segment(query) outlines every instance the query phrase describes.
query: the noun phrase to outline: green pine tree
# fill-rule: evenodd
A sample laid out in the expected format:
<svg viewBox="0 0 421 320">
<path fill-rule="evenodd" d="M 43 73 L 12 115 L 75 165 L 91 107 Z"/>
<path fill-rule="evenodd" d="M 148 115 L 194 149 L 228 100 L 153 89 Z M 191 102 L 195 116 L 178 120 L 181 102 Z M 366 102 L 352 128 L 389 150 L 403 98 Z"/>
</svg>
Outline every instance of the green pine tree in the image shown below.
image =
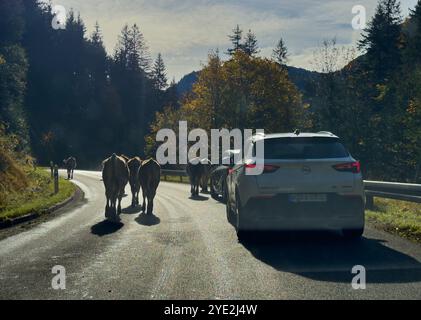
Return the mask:
<svg viewBox="0 0 421 320">
<path fill-rule="evenodd" d="M 151 76 L 154 83 L 156 89 L 161 90 L 163 90 L 168 87 L 168 81 L 166 71 L 166 69 L 161 53 L 159 53 L 155 62 L 152 69 Z"/>
<path fill-rule="evenodd" d="M 244 44 L 242 44 L 242 48 L 245 53 L 250 56 L 254 56 L 260 52 L 255 34 L 250 30 L 249 30 L 245 38 Z"/>
<path fill-rule="evenodd" d="M 410 11 L 409 23 L 411 27 L 405 35 L 406 44 L 405 57 L 406 61 L 410 68 L 412 68 L 414 63 L 417 64 L 421 63 L 421 4 L 421 0 L 419 0 L 417 4 L 414 9 Z"/>
<path fill-rule="evenodd" d="M 400 54 L 400 46 L 401 26 L 402 20 L 400 4 L 399 0 L 380 0 L 377 6 L 375 14 L 373 18 L 369 23 L 367 28 L 362 35 L 362 39 L 359 43 L 359 48 L 366 51 L 367 68 L 372 70 L 376 79 L 382 82 L 387 79 L 400 63 L 401 59 Z"/>
<path fill-rule="evenodd" d="M 272 56 L 273 58 L 279 65 L 284 66 L 285 66 L 288 59 L 288 52 L 287 48 L 283 39 L 281 38 L 277 44 L 278 45 L 274 48 Z"/>
<path fill-rule="evenodd" d="M 98 47 L 104 47 L 103 42 L 102 31 L 101 33 L 100 27 L 98 22 L 96 22 L 94 28 L 94 30 L 91 36 L 91 43 Z"/>
<path fill-rule="evenodd" d="M 243 31 L 240 28 L 238 24 L 234 30 L 233 28 L 233 34 L 228 36 L 228 37 L 231 42 L 233 47 L 228 49 L 227 52 L 227 54 L 231 55 L 231 56 L 237 51 L 242 49 L 241 40 L 242 42 L 242 35 Z"/>
</svg>

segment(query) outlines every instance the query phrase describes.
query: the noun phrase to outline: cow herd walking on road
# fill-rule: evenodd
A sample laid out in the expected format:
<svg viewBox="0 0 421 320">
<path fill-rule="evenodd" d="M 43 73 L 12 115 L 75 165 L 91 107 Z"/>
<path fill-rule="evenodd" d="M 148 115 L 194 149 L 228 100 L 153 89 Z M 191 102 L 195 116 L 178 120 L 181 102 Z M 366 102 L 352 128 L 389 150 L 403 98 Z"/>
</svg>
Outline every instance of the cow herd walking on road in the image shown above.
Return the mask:
<svg viewBox="0 0 421 320">
<path fill-rule="evenodd" d="M 143 198 L 142 211 L 150 215 L 153 213 L 153 203 L 160 180 L 160 165 L 154 159 L 150 159 L 142 161 L 139 157 L 130 158 L 113 154 L 112 156 L 103 161 L 103 166 L 102 177 L 106 192 L 106 204 L 105 215 L 107 219 L 113 222 L 120 222 L 119 216 L 122 212 L 121 205 L 121 201 L 124 195 L 125 186 L 129 183 L 132 191 L 132 207 L 139 205 L 139 193 L 141 187 Z"/>
<path fill-rule="evenodd" d="M 193 158 L 195 159 L 191 159 L 186 168 L 186 171 L 189 177 L 191 188 L 191 196 L 195 197 L 199 195 L 199 186 L 202 192 L 207 192 L 210 174 L 211 173 L 212 165 L 210 160 L 205 158 L 206 159 Z"/>
<path fill-rule="evenodd" d="M 140 205 L 139 200 L 140 187 L 142 190 L 143 202 L 141 208 L 143 212 L 149 215 L 153 214 L 153 204 L 156 193 L 161 177 L 161 168 L 158 162 L 153 159 L 143 160 L 138 157 L 130 158 L 124 155 L 120 155 L 114 154 L 102 162 L 102 178 L 105 188 L 106 201 L 105 216 L 109 221 L 117 223 L 120 222 L 120 215 L 122 211 L 121 204 L 122 199 L 125 195 L 125 187 L 129 183 L 132 195 L 131 205 L 132 209 Z M 192 197 L 198 196 L 200 186 L 203 192 L 207 192 L 209 177 L 212 165 L 208 159 L 201 159 L 197 158 L 191 160 L 186 169 L 188 175 L 190 180 Z M 73 172 L 76 167 L 76 160 L 73 156 L 63 160 L 65 168 L 67 169 L 68 179 L 73 179 Z"/>
</svg>

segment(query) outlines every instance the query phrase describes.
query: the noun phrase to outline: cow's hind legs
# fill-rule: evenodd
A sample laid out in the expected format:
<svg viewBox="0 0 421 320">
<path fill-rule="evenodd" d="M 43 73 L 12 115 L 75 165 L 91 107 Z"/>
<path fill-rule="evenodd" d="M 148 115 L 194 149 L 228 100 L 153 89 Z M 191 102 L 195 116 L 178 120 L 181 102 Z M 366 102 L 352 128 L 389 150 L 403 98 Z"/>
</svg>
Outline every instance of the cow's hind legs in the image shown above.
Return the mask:
<svg viewBox="0 0 421 320">
<path fill-rule="evenodd" d="M 106 218 L 110 217 L 109 216 L 110 210 L 110 200 L 107 194 L 106 198 L 107 198 L 106 202 L 105 213 Z"/>
<path fill-rule="evenodd" d="M 142 191 L 143 201 L 142 208 L 142 212 L 145 212 L 146 208 L 146 197 L 144 191 Z"/>
<path fill-rule="evenodd" d="M 153 214 L 153 203 L 154 195 L 150 195 L 152 196 L 148 196 L 148 200 L 147 213 L 149 215 Z"/>
<path fill-rule="evenodd" d="M 131 206 L 133 209 L 136 205 L 136 197 L 135 192 L 134 194 L 132 190 L 132 199 Z"/>
<path fill-rule="evenodd" d="M 120 215 L 122 211 L 121 207 L 121 203 L 122 197 L 120 196 L 119 195 L 118 200 L 117 215 Z"/>
<path fill-rule="evenodd" d="M 117 197 L 115 196 L 113 196 L 111 200 L 111 205 L 110 220 L 114 222 L 118 222 L 117 212 L 116 208 L 117 202 Z"/>
</svg>

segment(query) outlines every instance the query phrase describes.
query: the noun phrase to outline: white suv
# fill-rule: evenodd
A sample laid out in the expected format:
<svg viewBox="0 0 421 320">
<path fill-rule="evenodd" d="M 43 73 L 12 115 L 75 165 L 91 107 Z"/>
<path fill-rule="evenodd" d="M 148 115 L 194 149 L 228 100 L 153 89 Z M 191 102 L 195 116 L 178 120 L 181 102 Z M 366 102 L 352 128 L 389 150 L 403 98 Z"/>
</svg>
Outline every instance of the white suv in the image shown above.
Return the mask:
<svg viewBox="0 0 421 320">
<path fill-rule="evenodd" d="M 257 135 L 248 141 L 249 145 L 249 154 L 245 155 L 243 162 L 230 168 L 227 180 L 227 201 L 226 205 L 228 220 L 234 224 L 239 240 L 250 231 L 301 230 L 340 230 L 345 237 L 354 238 L 360 238 L 364 230 L 364 210 L 365 200 L 363 182 L 359 161 L 355 160 L 341 143 L 338 137 L 329 132 L 309 133 L 297 133 Z M 264 172 L 260 175 L 246 175 L 246 169 L 257 165 L 251 161 L 256 153 L 255 146 L 257 140 L 264 140 Z"/>
</svg>

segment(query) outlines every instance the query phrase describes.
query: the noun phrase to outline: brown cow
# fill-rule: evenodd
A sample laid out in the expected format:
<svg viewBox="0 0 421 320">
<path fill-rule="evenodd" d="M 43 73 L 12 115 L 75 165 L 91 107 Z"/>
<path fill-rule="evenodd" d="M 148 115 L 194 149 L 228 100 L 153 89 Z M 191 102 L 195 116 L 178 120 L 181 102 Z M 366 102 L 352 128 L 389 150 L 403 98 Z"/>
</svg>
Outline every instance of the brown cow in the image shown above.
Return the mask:
<svg viewBox="0 0 421 320">
<path fill-rule="evenodd" d="M 140 167 L 142 163 L 142 161 L 139 157 L 135 157 L 131 159 L 127 162 L 127 163 L 129 170 L 130 175 L 129 177 L 129 181 L 131 189 L 132 195 L 132 207 L 139 205 L 139 195 L 140 187 L 139 174 L 138 172 Z"/>
<path fill-rule="evenodd" d="M 157 188 L 160 182 L 161 168 L 157 161 L 153 159 L 149 159 L 144 161 L 143 161 L 141 166 L 139 170 L 139 179 L 141 184 L 142 190 L 143 200 L 142 211 L 145 212 L 146 208 L 146 202 L 145 197 L 148 201 L 147 208 L 147 214 L 153 214 L 153 203 Z"/>
<path fill-rule="evenodd" d="M 201 186 L 201 191 L 202 193 L 206 193 L 208 192 L 208 188 L 210 176 L 212 171 L 212 164 L 210 160 L 208 159 L 202 159 L 201 163 L 203 164 L 203 172 L 200 184 Z"/>
<path fill-rule="evenodd" d="M 130 159 L 129 157 L 124 154 L 121 154 L 120 156 L 126 163 L 127 164 Z M 123 194 L 124 197 L 127 196 L 126 191 L 125 193 L 125 189 L 124 187 Z"/>
<path fill-rule="evenodd" d="M 102 176 L 106 192 L 106 196 L 107 200 L 106 209 L 105 215 L 108 220 L 115 222 L 119 222 L 120 220 L 119 216 L 121 212 L 121 202 L 123 195 L 125 187 L 129 179 L 129 170 L 126 163 L 123 158 L 120 157 L 115 154 L 114 153 L 111 157 L 103 161 L 103 167 Z M 116 203 L 118 199 L 118 205 L 116 210 Z"/>
<path fill-rule="evenodd" d="M 76 160 L 74 157 L 70 157 L 64 160 L 63 161 L 64 165 L 67 170 L 68 180 L 74 179 L 73 178 L 74 169 L 75 169 L 77 165 Z"/>
<path fill-rule="evenodd" d="M 202 181 L 202 178 L 205 172 L 205 165 L 198 159 L 200 158 L 193 158 L 195 159 L 191 159 L 187 165 L 186 170 L 188 176 L 189 176 L 191 188 L 191 196 L 198 196 L 199 194 L 199 187 Z M 197 162 L 197 164 L 193 164 L 192 162 Z"/>
</svg>

